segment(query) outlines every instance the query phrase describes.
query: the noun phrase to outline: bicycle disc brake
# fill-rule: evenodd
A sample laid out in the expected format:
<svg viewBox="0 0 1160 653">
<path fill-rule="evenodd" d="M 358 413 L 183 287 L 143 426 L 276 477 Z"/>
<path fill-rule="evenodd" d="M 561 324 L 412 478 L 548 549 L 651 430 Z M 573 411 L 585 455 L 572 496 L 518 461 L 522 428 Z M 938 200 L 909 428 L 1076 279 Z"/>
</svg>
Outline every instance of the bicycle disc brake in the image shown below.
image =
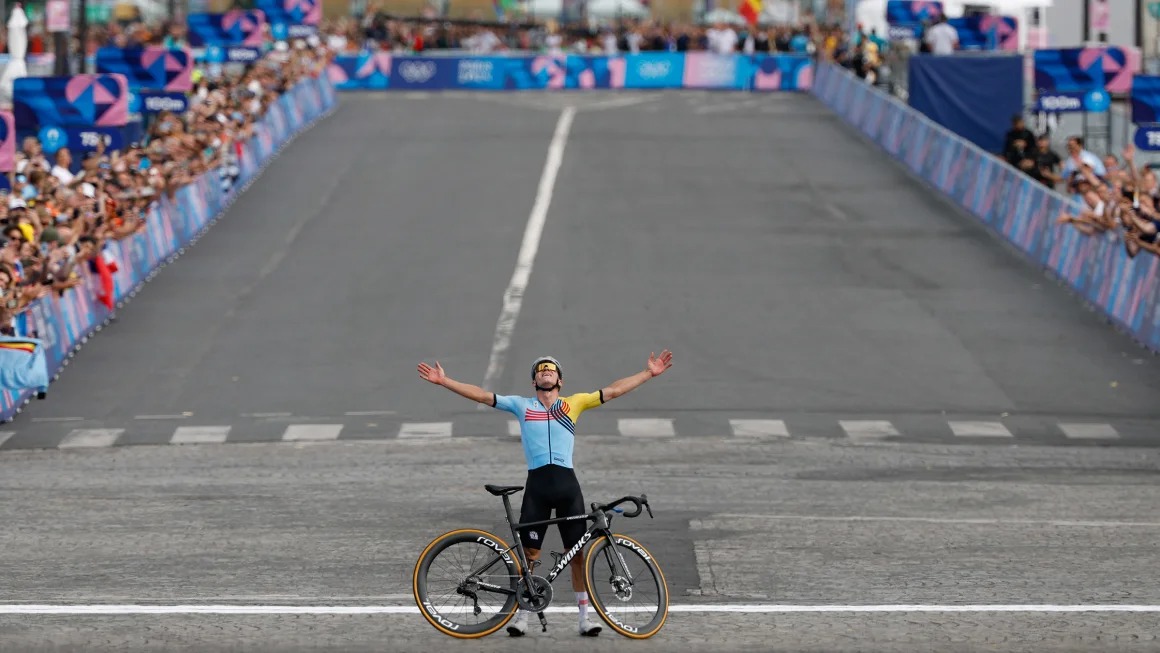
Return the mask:
<svg viewBox="0 0 1160 653">
<path fill-rule="evenodd" d="M 520 579 L 517 591 L 517 602 L 519 607 L 530 612 L 540 612 L 547 608 L 553 598 L 553 589 L 551 584 L 545 577 L 533 575 L 531 579 L 531 591 L 529 592 L 523 579 Z"/>
</svg>

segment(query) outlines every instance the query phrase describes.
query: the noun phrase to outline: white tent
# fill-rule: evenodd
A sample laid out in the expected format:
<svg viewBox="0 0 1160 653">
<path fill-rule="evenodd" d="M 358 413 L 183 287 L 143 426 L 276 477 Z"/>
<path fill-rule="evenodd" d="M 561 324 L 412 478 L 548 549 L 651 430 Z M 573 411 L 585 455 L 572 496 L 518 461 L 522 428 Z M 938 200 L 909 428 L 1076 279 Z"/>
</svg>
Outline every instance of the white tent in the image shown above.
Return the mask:
<svg viewBox="0 0 1160 653">
<path fill-rule="evenodd" d="M 590 0 L 587 4 L 587 13 L 590 18 L 613 18 L 620 16 L 643 18 L 651 15 L 650 9 L 637 0 Z"/>
<path fill-rule="evenodd" d="M 614 19 L 618 17 L 633 17 L 642 18 L 650 16 L 651 12 L 637 0 L 587 0 L 587 16 L 591 19 Z M 527 0 L 520 5 L 527 16 L 546 17 L 558 17 L 562 10 L 562 0 Z M 584 5 L 584 0 L 578 0 L 577 11 Z"/>
<path fill-rule="evenodd" d="M 719 8 L 705 13 L 701 18 L 701 23 L 711 25 L 717 23 L 740 25 L 746 24 L 746 20 L 738 13 L 730 10 Z"/>
<path fill-rule="evenodd" d="M 763 5 L 763 10 L 761 16 L 759 16 L 759 23 L 771 25 L 795 25 L 799 24 L 801 15 L 800 7 L 797 3 L 786 0 L 767 0 Z"/>
<path fill-rule="evenodd" d="M 26 55 L 28 42 L 27 29 L 29 22 L 21 4 L 16 2 L 8 21 L 8 38 L 9 60 L 0 79 L 0 102 L 10 106 L 13 98 L 13 84 L 15 79 L 27 76 Z"/>
</svg>

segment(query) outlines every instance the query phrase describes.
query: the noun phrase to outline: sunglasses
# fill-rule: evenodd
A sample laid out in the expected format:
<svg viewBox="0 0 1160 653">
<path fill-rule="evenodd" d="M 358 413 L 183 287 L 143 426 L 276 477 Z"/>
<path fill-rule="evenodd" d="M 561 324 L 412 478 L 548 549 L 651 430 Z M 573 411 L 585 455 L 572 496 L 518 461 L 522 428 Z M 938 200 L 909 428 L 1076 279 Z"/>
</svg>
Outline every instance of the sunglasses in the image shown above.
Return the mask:
<svg viewBox="0 0 1160 653">
<path fill-rule="evenodd" d="M 541 363 L 536 366 L 536 372 L 538 373 L 542 371 L 559 371 L 556 365 L 552 363 Z"/>
</svg>

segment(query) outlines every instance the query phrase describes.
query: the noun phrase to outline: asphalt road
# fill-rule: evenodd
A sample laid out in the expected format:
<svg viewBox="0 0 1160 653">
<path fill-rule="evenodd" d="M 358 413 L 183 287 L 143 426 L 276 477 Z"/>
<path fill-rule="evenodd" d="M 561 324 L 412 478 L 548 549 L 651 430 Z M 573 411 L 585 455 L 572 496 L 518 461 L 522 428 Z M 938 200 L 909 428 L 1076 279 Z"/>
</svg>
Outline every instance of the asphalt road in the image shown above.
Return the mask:
<svg viewBox="0 0 1160 653">
<path fill-rule="evenodd" d="M 482 383 L 550 141 L 563 105 L 577 104 L 536 255 L 496 390 L 528 392 L 527 367 L 535 356 L 550 352 L 565 362 L 567 390 L 593 390 L 642 368 L 651 350 L 673 349 L 681 372 L 584 418 L 587 433 L 626 434 L 651 426 L 679 437 L 732 435 L 738 420 L 755 419 L 779 437 L 848 438 L 852 422 L 874 422 L 888 440 L 1154 444 L 1160 429 L 1160 364 L 976 225 L 907 177 L 808 97 L 713 94 L 407 96 L 345 95 L 338 113 L 299 138 L 209 233 L 119 313 L 119 322 L 86 345 L 44 402 L 35 402 L 9 426 L 3 449 L 58 446 L 76 430 L 114 444 L 170 443 L 179 427 L 228 429 L 227 441 L 279 441 L 291 425 L 325 425 L 340 438 L 396 438 L 406 424 L 441 424 L 451 435 L 508 435 L 502 420 L 416 381 L 414 365 L 438 359 L 455 379 Z"/>
<path fill-rule="evenodd" d="M 451 645 L 415 614 L 115 614 L 74 614 L 96 604 L 408 607 L 410 568 L 425 542 L 453 526 L 499 527 L 499 502 L 481 491 L 484 483 L 521 483 L 523 460 L 505 418 L 417 379 L 416 362 L 438 360 L 458 380 L 482 383 L 553 135 L 565 106 L 576 106 L 532 268 L 494 388 L 525 394 L 531 358 L 549 352 L 564 362 L 566 391 L 592 390 L 641 369 L 650 351 L 674 350 L 672 372 L 581 418 L 576 462 L 590 499 L 647 490 L 658 518 L 621 523 L 649 545 L 665 567 L 677 611 L 649 649 L 819 650 L 1157 650 L 1160 366 L 979 227 L 918 185 L 807 96 L 658 94 L 346 95 L 338 112 L 298 139 L 195 247 L 165 270 L 80 352 L 49 394 L 0 430 L 1 543 L 0 640 L 15 650 L 421 650 Z M 573 644 L 572 615 L 557 614 L 550 631 L 514 644 L 529 649 L 546 636 L 564 650 L 627 646 L 612 634 Z M 1059 612 L 1073 605 L 1145 605 L 1145 612 Z M 72 614 L 18 615 L 29 604 L 52 605 Z M 492 637 L 471 650 L 511 648 L 507 637 Z M 964 605 L 963 612 L 926 612 L 914 606 Z M 702 612 L 707 604 L 742 606 L 737 613 Z M 888 612 L 853 612 L 865 605 L 891 606 Z"/>
</svg>

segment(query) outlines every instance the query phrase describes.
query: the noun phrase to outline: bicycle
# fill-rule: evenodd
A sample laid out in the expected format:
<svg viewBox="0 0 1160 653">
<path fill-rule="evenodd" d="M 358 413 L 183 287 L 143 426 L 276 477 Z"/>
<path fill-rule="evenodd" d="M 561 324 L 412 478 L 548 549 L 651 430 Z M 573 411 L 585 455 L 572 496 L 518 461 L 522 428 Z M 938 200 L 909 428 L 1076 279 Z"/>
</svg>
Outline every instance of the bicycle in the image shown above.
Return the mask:
<svg viewBox="0 0 1160 653">
<path fill-rule="evenodd" d="M 517 524 L 508 496 L 523 490 L 523 486 L 484 485 L 486 491 L 503 499 L 507 522 L 516 545 L 511 547 L 501 538 L 487 531 L 476 529 L 456 529 L 438 536 L 427 545 L 417 560 L 413 575 L 413 593 L 420 611 L 431 625 L 444 634 L 461 639 L 480 638 L 498 631 L 513 618 L 518 606 L 537 614 L 543 631 L 547 630 L 546 611 L 553 599 L 552 583 L 567 567 L 570 561 L 592 540 L 585 559 L 584 574 L 592 609 L 618 634 L 635 639 L 646 639 L 656 635 L 667 619 L 669 604 L 667 583 L 653 556 L 635 539 L 610 531 L 614 513 L 635 519 L 644 509 L 654 518 L 646 496 L 626 496 L 607 504 L 591 503 L 591 513 Z M 582 519 L 592 522 L 580 540 L 567 553 L 550 552 L 557 560 L 546 577 L 532 574 L 518 532 L 539 526 Z M 450 572 L 447 592 L 440 591 L 429 576 L 434 566 L 438 570 L 467 560 L 467 572 Z M 481 596 L 486 604 L 491 597 L 502 604 L 482 621 L 468 622 L 467 617 L 479 618 L 484 609 L 480 607 Z M 655 595 L 655 609 L 630 607 L 635 594 Z M 448 616 L 451 612 L 442 605 L 435 607 L 445 596 L 471 613 L 461 616 Z M 631 573 L 629 561 L 643 562 L 643 570 Z M 626 512 L 617 506 L 628 501 L 635 504 L 634 512 Z M 645 621 L 640 624 L 630 620 L 634 614 L 642 614 Z M 607 596 L 597 589 L 611 591 Z M 461 553 L 457 545 L 466 545 Z"/>
</svg>

